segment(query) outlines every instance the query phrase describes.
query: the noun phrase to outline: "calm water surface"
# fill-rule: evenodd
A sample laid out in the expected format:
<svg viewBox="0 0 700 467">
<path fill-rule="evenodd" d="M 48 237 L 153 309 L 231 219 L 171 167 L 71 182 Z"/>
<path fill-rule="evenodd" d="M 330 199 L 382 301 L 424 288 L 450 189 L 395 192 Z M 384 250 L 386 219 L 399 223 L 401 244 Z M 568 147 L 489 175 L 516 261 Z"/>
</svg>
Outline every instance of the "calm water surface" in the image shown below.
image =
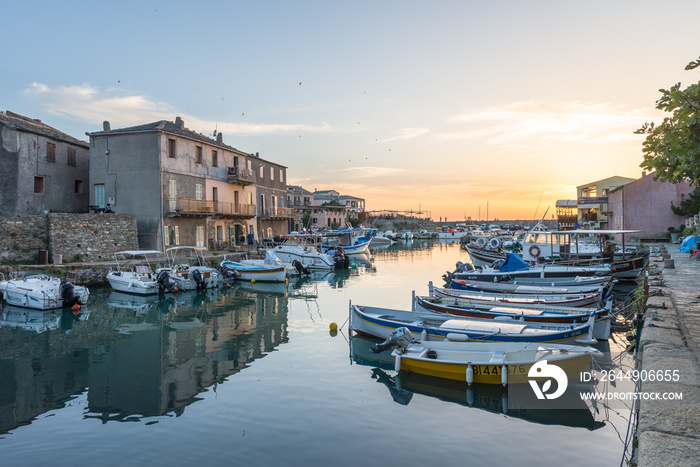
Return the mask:
<svg viewBox="0 0 700 467">
<path fill-rule="evenodd" d="M 93 290 L 89 304 L 77 318 L 71 313 L 38 313 L 4 307 L 0 333 L 0 464 L 4 466 L 53 465 L 262 465 L 410 465 L 620 465 L 629 412 L 588 409 L 526 411 L 508 408 L 502 387 L 472 388 L 468 394 L 465 385 L 413 376 L 397 376 L 391 365 L 366 351 L 373 342 L 347 336 L 348 302 L 409 309 L 412 290 L 425 295 L 429 280 L 441 285 L 441 274 L 469 256 L 456 245 L 416 241 L 358 258 L 356 270 L 318 274 L 285 287 L 250 283 L 200 294 L 184 293 L 166 300 L 128 296 L 108 289 Z M 335 336 L 328 329 L 333 321 L 341 328 Z"/>
</svg>

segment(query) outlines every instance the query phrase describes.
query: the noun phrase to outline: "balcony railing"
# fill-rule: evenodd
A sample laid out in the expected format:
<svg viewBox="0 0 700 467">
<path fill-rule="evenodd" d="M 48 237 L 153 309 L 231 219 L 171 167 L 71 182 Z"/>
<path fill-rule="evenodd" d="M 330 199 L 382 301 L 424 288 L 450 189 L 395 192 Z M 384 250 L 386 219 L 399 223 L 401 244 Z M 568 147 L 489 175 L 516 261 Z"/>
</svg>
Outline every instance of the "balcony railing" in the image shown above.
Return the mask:
<svg viewBox="0 0 700 467">
<path fill-rule="evenodd" d="M 184 198 L 166 199 L 165 206 L 165 212 L 169 215 L 184 215 L 217 216 L 243 217 L 250 218 L 255 217 L 256 213 L 256 205 L 219 201 Z"/>
<path fill-rule="evenodd" d="M 282 207 L 270 207 L 268 208 L 261 208 L 259 213 L 260 219 L 264 219 L 281 218 L 279 219 L 293 218 L 294 211 L 292 208 Z"/>
<path fill-rule="evenodd" d="M 247 185 L 253 184 L 255 181 L 255 177 L 252 170 L 248 170 L 247 168 L 243 168 L 238 166 L 227 167 L 227 172 L 228 182 L 236 184 Z"/>
</svg>

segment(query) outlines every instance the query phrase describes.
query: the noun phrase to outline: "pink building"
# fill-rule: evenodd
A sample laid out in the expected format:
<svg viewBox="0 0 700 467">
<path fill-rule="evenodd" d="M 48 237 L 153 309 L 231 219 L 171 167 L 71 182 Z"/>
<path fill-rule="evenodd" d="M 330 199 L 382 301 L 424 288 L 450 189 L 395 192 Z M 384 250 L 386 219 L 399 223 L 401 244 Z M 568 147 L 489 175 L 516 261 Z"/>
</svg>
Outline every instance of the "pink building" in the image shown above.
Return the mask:
<svg viewBox="0 0 700 467">
<path fill-rule="evenodd" d="M 676 206 L 680 205 L 682 195 L 688 196 L 693 190 L 688 182 L 675 184 L 653 180 L 655 173 L 645 174 L 639 179 L 619 187 L 609 192 L 609 229 L 615 229 L 640 230 L 641 232 L 634 236 L 640 238 L 646 238 L 652 235 L 667 233 L 669 227 L 679 228 L 685 221 L 685 217 L 676 215 L 671 211 L 671 201 Z"/>
</svg>

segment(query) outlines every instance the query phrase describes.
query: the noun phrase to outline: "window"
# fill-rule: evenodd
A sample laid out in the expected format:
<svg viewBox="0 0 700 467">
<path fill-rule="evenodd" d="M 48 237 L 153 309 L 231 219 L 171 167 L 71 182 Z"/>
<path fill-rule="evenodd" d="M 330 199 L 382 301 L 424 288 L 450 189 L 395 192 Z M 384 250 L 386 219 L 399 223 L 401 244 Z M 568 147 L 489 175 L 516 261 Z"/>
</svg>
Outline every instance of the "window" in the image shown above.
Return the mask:
<svg viewBox="0 0 700 467">
<path fill-rule="evenodd" d="M 168 139 L 168 157 L 173 158 L 175 158 L 176 154 L 176 140 L 172 139 Z"/>
<path fill-rule="evenodd" d="M 270 180 L 273 181 L 274 181 L 274 168 L 272 167 L 270 167 Z"/>
<path fill-rule="evenodd" d="M 94 184 L 94 205 L 104 208 L 105 206 L 105 184 Z"/>
<path fill-rule="evenodd" d="M 196 246 L 200 247 L 204 247 L 204 226 L 196 226 Z"/>
<path fill-rule="evenodd" d="M 261 180 L 264 179 L 264 167 L 262 164 L 259 168 L 259 176 Z"/>
<path fill-rule="evenodd" d="M 177 187 L 176 180 L 169 179 L 169 188 L 168 186 L 169 193 L 169 197 L 170 211 L 176 211 L 177 207 Z"/>
<path fill-rule="evenodd" d="M 74 192 L 79 194 L 83 193 L 83 181 L 81 180 L 75 180 L 74 191 Z"/>
<path fill-rule="evenodd" d="M 75 148 L 73 148 L 69 147 L 68 149 L 67 147 L 67 164 L 71 166 L 76 166 L 76 155 Z"/>
<path fill-rule="evenodd" d="M 212 200 L 215 202 L 219 201 L 218 200 L 218 189 L 217 187 L 213 187 L 212 190 Z"/>
<path fill-rule="evenodd" d="M 279 180 L 280 182 L 284 182 L 284 174 L 283 169 L 279 169 Z"/>
<path fill-rule="evenodd" d="M 239 161 L 238 156 L 234 156 L 233 161 L 233 163 L 234 167 L 238 167 L 238 165 Z"/>
<path fill-rule="evenodd" d="M 44 178 L 42 177 L 34 177 L 34 193 L 43 193 L 44 189 Z"/>
<path fill-rule="evenodd" d="M 254 193 L 250 192 L 248 194 L 248 203 L 249 205 L 253 205 L 253 194 Z"/>
<path fill-rule="evenodd" d="M 202 147 L 200 146 L 196 146 L 195 153 L 195 159 L 197 164 L 201 164 L 202 162 Z"/>
<path fill-rule="evenodd" d="M 249 173 L 253 174 L 252 173 L 252 161 L 248 160 L 247 162 L 247 166 Z"/>
<path fill-rule="evenodd" d="M 218 153 L 216 150 L 212 150 L 212 166 L 214 167 L 218 167 Z"/>
<path fill-rule="evenodd" d="M 223 240 L 223 226 L 219 225 L 218 224 L 216 228 L 217 242 L 222 242 Z"/>
<path fill-rule="evenodd" d="M 265 209 L 265 198 L 264 194 L 261 194 L 260 197 L 260 207 L 261 209 Z"/>
<path fill-rule="evenodd" d="M 164 226 L 164 234 L 163 236 L 165 246 L 174 245 L 179 245 L 179 226 Z"/>
<path fill-rule="evenodd" d="M 199 200 L 203 199 L 203 185 L 201 184 L 196 184 L 195 187 L 195 199 Z"/>
<path fill-rule="evenodd" d="M 46 157 L 47 161 L 51 162 L 55 162 L 55 144 L 51 143 L 47 143 L 46 150 Z"/>
</svg>

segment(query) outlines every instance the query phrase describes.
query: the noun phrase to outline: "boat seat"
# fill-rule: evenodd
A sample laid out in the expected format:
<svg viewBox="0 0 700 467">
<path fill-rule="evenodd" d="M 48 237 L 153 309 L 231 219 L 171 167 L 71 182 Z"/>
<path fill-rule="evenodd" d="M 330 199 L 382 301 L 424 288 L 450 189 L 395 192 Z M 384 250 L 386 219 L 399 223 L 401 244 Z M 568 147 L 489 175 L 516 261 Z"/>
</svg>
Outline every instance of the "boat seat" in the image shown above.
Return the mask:
<svg viewBox="0 0 700 467">
<path fill-rule="evenodd" d="M 147 274 L 151 271 L 150 270 L 147 266 L 143 265 L 138 265 L 136 266 L 135 267 L 135 272 L 139 274 Z"/>
</svg>

